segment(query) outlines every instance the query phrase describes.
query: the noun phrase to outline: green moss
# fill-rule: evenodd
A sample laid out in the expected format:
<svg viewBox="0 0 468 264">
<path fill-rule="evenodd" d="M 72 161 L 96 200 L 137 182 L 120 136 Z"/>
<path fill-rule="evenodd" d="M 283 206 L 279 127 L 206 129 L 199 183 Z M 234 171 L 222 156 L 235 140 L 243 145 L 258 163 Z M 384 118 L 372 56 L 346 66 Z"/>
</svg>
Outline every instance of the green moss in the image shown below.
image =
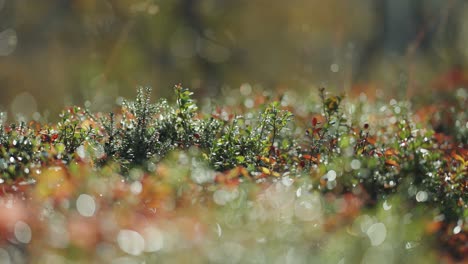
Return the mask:
<svg viewBox="0 0 468 264">
<path fill-rule="evenodd" d="M 5 180 L 26 177 L 34 170 L 57 163 L 72 164 L 77 161 L 86 162 L 98 169 L 108 164 L 114 164 L 125 176 L 133 167 L 149 170 L 175 150 L 185 152 L 195 149 L 195 159 L 217 171 L 224 171 L 239 167 L 246 168 L 249 175 L 255 181 L 273 180 L 282 175 L 305 179 L 322 192 L 340 193 L 353 192 L 362 187 L 369 196 L 367 204 L 373 204 L 395 193 L 399 193 L 409 205 L 416 207 L 419 203 L 429 204 L 445 215 L 445 221 L 453 222 L 466 217 L 467 202 L 466 167 L 466 152 L 462 141 L 440 141 L 428 124 L 414 122 L 410 106 L 407 102 L 378 103 L 366 105 L 370 110 L 363 112 L 364 106 L 356 107 L 349 101 L 346 105 L 343 96 L 328 95 L 324 89 L 319 90 L 319 102 L 306 102 L 317 106 L 318 111 L 308 113 L 311 123 L 306 125 L 293 117 L 295 113 L 302 105 L 289 106 L 287 110 L 279 101 L 256 105 L 252 108 L 240 107 L 235 110 L 220 107 L 212 112 L 202 112 L 192 97 L 191 91 L 179 85 L 174 87 L 175 103 L 164 100 L 151 103 L 151 88 L 139 88 L 135 101 L 126 101 L 113 113 L 92 113 L 87 109 L 71 107 L 62 112 L 60 122 L 50 125 L 38 123 L 2 125 L 0 129 L 0 173 Z M 460 128 L 454 138 L 463 140 L 467 131 Z M 459 114 L 460 122 L 466 122 L 466 116 Z M 377 120 L 363 124 L 362 120 Z M 353 112 L 344 109 L 362 109 Z M 253 101 L 259 98 L 249 98 Z"/>
</svg>

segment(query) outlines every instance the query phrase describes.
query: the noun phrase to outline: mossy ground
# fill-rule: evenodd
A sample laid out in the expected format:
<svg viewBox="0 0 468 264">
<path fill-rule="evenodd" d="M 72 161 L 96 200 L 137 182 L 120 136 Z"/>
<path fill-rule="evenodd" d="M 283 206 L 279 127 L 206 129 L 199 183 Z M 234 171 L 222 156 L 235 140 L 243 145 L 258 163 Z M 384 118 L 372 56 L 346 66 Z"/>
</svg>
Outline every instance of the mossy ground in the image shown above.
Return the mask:
<svg viewBox="0 0 468 264">
<path fill-rule="evenodd" d="M 450 123 L 432 118 L 434 113 L 414 111 L 410 102 L 353 99 L 329 94 L 323 89 L 306 98 L 290 92 L 276 97 L 263 91 L 241 91 L 218 105 L 208 100 L 198 106 L 189 90 L 176 85 L 174 104 L 162 99 L 154 104 L 150 100 L 151 89 L 139 89 L 136 101 L 125 101 L 111 113 L 94 113 L 85 108 L 71 107 L 65 110 L 56 124 L 37 122 L 2 125 L 0 129 L 0 235 L 0 255 L 14 261 L 43 262 L 79 261 L 137 263 L 143 261 L 188 262 L 205 262 L 300 263 L 304 262 L 329 263 L 379 262 L 394 263 L 434 263 L 467 259 L 467 140 L 466 92 L 462 89 L 451 102 L 452 108 L 435 110 L 435 113 L 449 114 Z"/>
</svg>

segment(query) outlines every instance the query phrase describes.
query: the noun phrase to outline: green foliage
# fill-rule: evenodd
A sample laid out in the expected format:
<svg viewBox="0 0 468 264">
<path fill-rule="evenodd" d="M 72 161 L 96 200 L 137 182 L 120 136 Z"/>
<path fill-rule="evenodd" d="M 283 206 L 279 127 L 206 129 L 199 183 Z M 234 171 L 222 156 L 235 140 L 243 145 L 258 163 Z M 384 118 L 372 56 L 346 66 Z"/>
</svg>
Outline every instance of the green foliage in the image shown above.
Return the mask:
<svg viewBox="0 0 468 264">
<path fill-rule="evenodd" d="M 451 222 L 464 217 L 467 202 L 466 169 L 466 152 L 460 152 L 453 142 L 441 141 L 432 130 L 412 119 L 411 108 L 407 102 L 393 102 L 389 105 L 381 103 L 372 110 L 374 123 L 354 124 L 370 113 L 363 112 L 345 113 L 342 96 L 327 95 L 324 89 L 319 90 L 320 102 L 310 102 L 321 106 L 318 113 L 309 113 L 311 124 L 305 128 L 292 121 L 294 108 L 284 110 L 279 102 L 264 104 L 252 109 L 238 108 L 239 114 L 220 108 L 209 114 L 200 111 L 189 90 L 178 85 L 174 87 L 175 100 L 172 104 L 165 100 L 151 103 L 151 88 L 139 88 L 135 101 L 125 101 L 117 111 L 106 115 L 75 107 L 68 108 L 62 113 L 60 122 L 54 125 L 27 124 L 23 123 L 0 127 L 0 172 L 3 178 L 28 177 L 31 171 L 56 163 L 67 164 L 76 161 L 91 162 L 100 166 L 116 163 L 125 174 L 135 167 L 149 168 L 147 164 L 157 164 L 175 150 L 184 151 L 197 150 L 197 160 L 201 160 L 214 170 L 223 172 L 238 167 L 243 167 L 249 176 L 256 180 L 278 177 L 282 174 L 291 174 L 326 193 L 345 193 L 363 189 L 369 197 L 367 203 L 371 204 L 398 192 L 407 199 L 409 205 L 416 207 L 419 203 L 431 204 Z M 465 137 L 461 128 L 455 138 L 462 141 Z M 298 130 L 306 132 L 304 136 L 296 135 Z"/>
<path fill-rule="evenodd" d="M 290 112 L 279 109 L 278 101 L 269 105 L 256 117 L 252 119 L 247 119 L 242 116 L 236 116 L 228 122 L 225 121 L 221 135 L 214 143 L 209 150 L 210 154 L 210 163 L 218 170 L 224 170 L 239 166 L 243 166 L 253 168 L 258 164 L 259 157 L 268 156 L 277 156 L 278 141 L 282 138 L 280 134 L 287 125 L 293 115 Z"/>
<path fill-rule="evenodd" d="M 159 159 L 175 148 L 188 148 L 194 144 L 202 124 L 196 118 L 197 107 L 191 97 L 192 93 L 187 89 L 177 86 L 175 87 L 176 101 L 176 106 L 169 106 L 165 99 L 153 105 L 150 101 L 151 88 L 142 88 L 138 89 L 136 101 L 124 101 L 121 114 L 117 115 L 110 113 L 108 117 L 101 119 L 105 134 L 104 149 L 107 157 L 114 158 L 127 165 L 140 165 L 151 159 Z M 120 120 L 116 125 L 116 119 Z"/>
<path fill-rule="evenodd" d="M 86 113 L 79 107 L 71 107 L 60 114 L 61 120 L 57 125 L 57 134 L 58 138 L 55 142 L 58 149 L 60 157 L 63 153 L 66 159 L 69 159 L 69 155 L 74 153 L 76 149 L 80 146 L 86 141 L 91 141 L 97 133 L 90 124 L 87 128 L 81 125 L 87 118 Z M 49 130 L 47 133 L 49 137 L 52 136 Z"/>
<path fill-rule="evenodd" d="M 158 153 L 158 139 L 159 135 L 156 130 L 155 114 L 157 113 L 157 107 L 150 103 L 150 98 L 151 88 L 139 88 L 135 102 L 129 102 L 125 101 L 123 105 L 123 113 L 121 117 L 120 127 L 118 129 L 120 133 L 112 135 L 112 130 L 110 131 L 109 138 L 111 137 L 119 143 L 114 147 L 110 149 L 116 149 L 117 157 L 130 163 L 141 164 L 149 158 Z M 112 116 L 110 122 L 113 123 Z"/>
<path fill-rule="evenodd" d="M 194 147 L 200 148 L 206 155 L 208 161 L 216 170 L 226 170 L 237 166 L 256 167 L 259 156 L 274 156 L 279 140 L 285 137 L 281 134 L 293 115 L 287 111 L 281 110 L 277 102 L 269 104 L 262 112 L 247 120 L 242 116 L 236 116 L 230 120 L 212 117 L 208 118 L 199 118 L 198 108 L 194 101 L 191 97 L 193 93 L 177 84 L 174 89 L 176 97 L 175 105 L 169 105 L 165 99 L 153 105 L 150 101 L 151 89 L 147 88 L 138 90 L 136 101 L 132 102 L 125 101 L 120 114 L 111 113 L 108 117 L 101 119 L 101 126 L 105 132 L 103 145 L 107 157 L 116 159 L 126 166 L 140 165 L 149 160 L 154 159 L 159 160 L 173 150 Z M 116 125 L 116 119 L 121 121 Z"/>
</svg>

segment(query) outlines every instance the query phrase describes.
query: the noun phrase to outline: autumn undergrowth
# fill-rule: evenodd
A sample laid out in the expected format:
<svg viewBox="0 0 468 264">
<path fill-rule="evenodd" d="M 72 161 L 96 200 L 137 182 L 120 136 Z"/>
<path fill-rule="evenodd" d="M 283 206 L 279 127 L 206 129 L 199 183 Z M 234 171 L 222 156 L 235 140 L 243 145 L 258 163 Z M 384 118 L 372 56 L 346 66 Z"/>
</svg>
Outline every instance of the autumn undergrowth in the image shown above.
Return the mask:
<svg viewBox="0 0 468 264">
<path fill-rule="evenodd" d="M 441 225 L 430 232 L 438 235 L 443 246 L 457 257 L 462 256 L 467 247 L 454 236 L 466 233 L 468 193 L 467 172 L 467 116 L 463 108 L 467 98 L 458 97 L 454 109 L 457 125 L 448 132 L 435 132 L 430 123 L 414 114 L 408 101 L 370 102 L 348 99 L 341 95 L 331 95 L 322 87 L 312 99 L 303 99 L 289 93 L 275 99 L 269 98 L 262 93 L 240 95 L 229 105 L 215 105 L 211 102 L 200 106 L 195 101 L 190 90 L 178 85 L 174 89 L 174 100 L 163 99 L 152 103 L 150 88 L 139 88 L 135 100 L 125 101 L 110 113 L 95 113 L 85 108 L 75 106 L 65 109 L 60 116 L 60 122 L 53 124 L 36 122 L 8 124 L 2 119 L 0 130 L 0 167 L 1 183 L 8 186 L 0 194 L 5 195 L 18 189 L 21 182 L 28 182 L 32 188 L 39 188 L 42 177 L 53 168 L 61 168 L 69 172 L 65 178 L 75 175 L 82 181 L 86 181 L 87 175 L 118 176 L 125 180 L 165 186 L 153 191 L 157 197 L 170 192 L 177 197 L 176 206 L 184 203 L 183 193 L 197 193 L 193 188 L 200 186 L 208 190 L 222 186 L 257 186 L 292 181 L 302 192 L 319 193 L 325 197 L 357 197 L 359 201 L 358 211 L 374 207 L 392 199 L 398 199 L 409 211 L 422 209 L 432 217 L 425 225 Z M 154 208 L 168 206 L 159 200 Z M 345 217 L 356 217 L 357 212 L 350 211 Z M 172 179 L 167 171 L 179 170 Z M 338 209 L 331 208 L 329 212 L 340 213 Z"/>
</svg>

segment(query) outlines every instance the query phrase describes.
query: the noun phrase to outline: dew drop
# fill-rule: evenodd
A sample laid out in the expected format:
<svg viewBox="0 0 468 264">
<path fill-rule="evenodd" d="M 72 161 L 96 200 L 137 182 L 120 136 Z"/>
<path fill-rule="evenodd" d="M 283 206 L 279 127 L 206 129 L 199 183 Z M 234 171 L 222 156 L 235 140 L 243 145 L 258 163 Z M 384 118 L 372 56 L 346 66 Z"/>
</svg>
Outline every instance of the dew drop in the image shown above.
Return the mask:
<svg viewBox="0 0 468 264">
<path fill-rule="evenodd" d="M 16 239 L 20 242 L 26 244 L 30 242 L 31 240 L 32 234 L 31 229 L 28 224 L 22 221 L 17 221 L 14 227 L 14 234 Z"/>
<path fill-rule="evenodd" d="M 387 200 L 385 200 L 385 202 L 383 204 L 383 209 L 386 211 L 390 210 L 392 207 L 393 206 L 389 204 Z"/>
<path fill-rule="evenodd" d="M 294 181 L 289 177 L 285 176 L 287 177 L 283 177 L 281 181 L 283 185 L 288 187 L 292 185 Z"/>
<path fill-rule="evenodd" d="M 82 216 L 89 217 L 93 216 L 96 210 L 96 205 L 94 199 L 90 195 L 86 194 L 81 194 L 78 198 L 76 202 L 76 206 L 77 210 Z"/>
<path fill-rule="evenodd" d="M 238 195 L 238 191 L 236 190 L 235 190 L 231 192 L 228 191 L 223 189 L 219 189 L 214 192 L 213 197 L 214 202 L 219 205 L 224 205 L 229 202 L 235 199 Z"/>
<path fill-rule="evenodd" d="M 123 229 L 125 230 L 120 230 L 117 237 L 117 242 L 121 250 L 128 254 L 135 255 L 140 255 L 143 251 L 145 248 L 145 242 L 144 238 L 137 232 L 132 230 Z"/>
<path fill-rule="evenodd" d="M 296 196 L 299 197 L 302 195 L 302 188 L 298 188 L 296 191 Z"/>
<path fill-rule="evenodd" d="M 76 150 L 77 155 L 82 159 L 85 159 L 86 158 L 86 154 L 85 147 L 82 145 L 80 145 Z"/>
<path fill-rule="evenodd" d="M 329 181 L 333 181 L 335 180 L 337 175 L 335 171 L 334 170 L 330 170 L 326 175 L 327 180 Z"/>
<path fill-rule="evenodd" d="M 405 244 L 405 249 L 408 250 L 412 249 L 418 246 L 420 244 L 416 242 L 412 242 L 410 241 Z"/>
<path fill-rule="evenodd" d="M 191 177 L 196 183 L 201 184 L 213 182 L 216 176 L 215 172 L 207 169 L 197 162 L 192 161 L 192 166 Z"/>
<path fill-rule="evenodd" d="M 247 96 L 251 94 L 252 90 L 252 88 L 250 84 L 249 83 L 245 83 L 240 86 L 240 91 L 243 96 Z"/>
<path fill-rule="evenodd" d="M 6 29 L 5 31 L 1 32 L 0 33 L 0 56 L 7 56 L 13 53 L 16 48 L 17 44 L 17 35 L 15 30 L 13 29 Z"/>
<path fill-rule="evenodd" d="M 142 189 L 142 185 L 140 181 L 137 181 L 133 182 L 130 186 L 130 190 L 133 194 L 137 195 L 137 194 L 141 193 Z"/>
<path fill-rule="evenodd" d="M 334 63 L 335 64 L 331 64 L 330 69 L 331 71 L 335 73 L 339 72 L 339 68 L 340 68 L 338 64 Z"/>
<path fill-rule="evenodd" d="M 359 227 L 359 228 L 362 233 L 367 233 L 368 229 L 374 224 L 374 220 L 368 215 L 362 215 L 357 218 L 355 223 L 360 226 Z"/>
<path fill-rule="evenodd" d="M 382 223 L 376 223 L 372 225 L 371 225 L 367 231 L 368 232 L 366 232 L 370 240 L 372 246 L 378 246 L 384 242 L 386 238 L 387 232 L 385 225 Z"/>
<path fill-rule="evenodd" d="M 155 227 L 149 227 L 144 230 L 143 235 L 144 240 L 145 244 L 144 251 L 147 252 L 155 252 L 160 250 L 163 249 L 164 245 L 164 235 L 162 231 Z"/>
<path fill-rule="evenodd" d="M 244 106 L 247 108 L 251 108 L 254 107 L 254 102 L 251 98 L 247 98 L 244 102 Z"/>
<path fill-rule="evenodd" d="M 360 169 L 361 165 L 361 162 L 359 160 L 355 159 L 353 161 L 352 159 L 351 165 L 350 163 L 352 169 L 355 170 L 356 170 Z"/>
<path fill-rule="evenodd" d="M 419 202 L 423 202 L 427 201 L 428 197 L 428 196 L 427 192 L 423 191 L 419 191 L 416 195 L 416 200 Z"/>
<path fill-rule="evenodd" d="M 220 223 L 216 223 L 217 231 L 218 238 L 219 237 L 223 236 L 222 235 L 222 229 L 220 225 L 218 224 Z"/>
</svg>

